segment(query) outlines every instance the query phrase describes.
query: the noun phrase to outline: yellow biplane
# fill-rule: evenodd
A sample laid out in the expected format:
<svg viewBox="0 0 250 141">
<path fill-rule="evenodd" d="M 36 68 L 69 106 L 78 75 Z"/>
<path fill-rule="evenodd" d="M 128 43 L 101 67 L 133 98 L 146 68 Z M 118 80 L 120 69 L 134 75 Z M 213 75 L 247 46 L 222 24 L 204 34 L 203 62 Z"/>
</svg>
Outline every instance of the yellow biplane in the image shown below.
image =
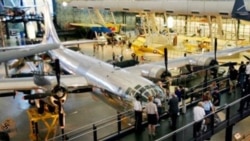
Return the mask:
<svg viewBox="0 0 250 141">
<path fill-rule="evenodd" d="M 149 43 L 148 40 L 145 35 L 140 35 L 136 37 L 131 43 L 131 49 L 136 56 L 142 56 L 146 53 L 150 53 L 155 54 L 164 55 L 164 48 L 167 47 L 171 47 L 171 45 L 155 43 Z"/>
</svg>

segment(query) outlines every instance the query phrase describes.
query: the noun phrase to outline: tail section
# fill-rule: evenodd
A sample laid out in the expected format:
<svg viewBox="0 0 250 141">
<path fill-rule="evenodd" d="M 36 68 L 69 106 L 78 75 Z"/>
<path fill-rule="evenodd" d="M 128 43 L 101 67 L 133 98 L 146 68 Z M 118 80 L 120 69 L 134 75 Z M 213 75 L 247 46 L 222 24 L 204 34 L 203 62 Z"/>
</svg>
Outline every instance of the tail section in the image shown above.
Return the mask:
<svg viewBox="0 0 250 141">
<path fill-rule="evenodd" d="M 48 0 L 44 0 L 44 4 L 45 4 L 43 13 L 44 15 L 44 28 L 45 34 L 44 34 L 42 43 L 60 43 L 60 41 L 56 31 L 53 23 L 51 18 L 49 4 Z"/>
<path fill-rule="evenodd" d="M 0 11 L 1 13 L 0 14 L 4 15 L 5 13 L 5 11 L 4 6 L 2 2 L 0 2 Z"/>
<path fill-rule="evenodd" d="M 245 6 L 244 0 L 235 0 L 235 1 L 232 12 L 232 17 L 237 19 L 246 20 L 250 21 L 250 14 L 247 10 Z"/>
</svg>

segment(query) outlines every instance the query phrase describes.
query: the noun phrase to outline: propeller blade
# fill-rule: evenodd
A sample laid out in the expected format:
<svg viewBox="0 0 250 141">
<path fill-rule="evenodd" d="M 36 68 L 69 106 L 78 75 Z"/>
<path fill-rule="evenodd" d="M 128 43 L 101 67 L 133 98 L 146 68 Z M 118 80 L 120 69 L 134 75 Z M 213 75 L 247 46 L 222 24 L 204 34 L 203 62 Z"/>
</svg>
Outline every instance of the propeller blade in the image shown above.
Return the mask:
<svg viewBox="0 0 250 141">
<path fill-rule="evenodd" d="M 17 94 L 14 92 L 7 92 L 3 93 L 0 93 L 0 97 L 6 97 L 13 96 L 13 97 Z"/>
<path fill-rule="evenodd" d="M 48 96 L 49 96 L 53 95 L 49 93 L 39 93 L 35 94 L 25 95 L 23 98 L 26 100 L 41 99 L 44 98 Z"/>
<path fill-rule="evenodd" d="M 164 48 L 164 60 L 166 72 L 168 71 L 168 52 L 167 48 Z"/>
<path fill-rule="evenodd" d="M 237 65 L 237 62 L 229 62 L 227 63 L 222 64 L 219 66 L 224 66 L 224 67 Z"/>
<path fill-rule="evenodd" d="M 61 129 L 62 139 L 63 140 L 67 139 L 67 137 L 64 132 L 65 123 L 65 119 L 64 112 L 61 101 L 59 100 L 60 101 L 55 101 L 55 104 L 59 105 L 58 106 L 58 110 L 59 120 L 59 124 Z"/>
<path fill-rule="evenodd" d="M 245 55 L 243 55 L 246 59 L 250 61 L 250 57 L 249 57 Z"/>
<path fill-rule="evenodd" d="M 214 45 L 214 57 L 216 61 L 217 59 L 217 38 L 215 38 Z"/>
<path fill-rule="evenodd" d="M 60 86 L 60 64 L 59 59 L 56 59 L 55 62 L 55 72 L 57 81 L 57 85 Z"/>
</svg>

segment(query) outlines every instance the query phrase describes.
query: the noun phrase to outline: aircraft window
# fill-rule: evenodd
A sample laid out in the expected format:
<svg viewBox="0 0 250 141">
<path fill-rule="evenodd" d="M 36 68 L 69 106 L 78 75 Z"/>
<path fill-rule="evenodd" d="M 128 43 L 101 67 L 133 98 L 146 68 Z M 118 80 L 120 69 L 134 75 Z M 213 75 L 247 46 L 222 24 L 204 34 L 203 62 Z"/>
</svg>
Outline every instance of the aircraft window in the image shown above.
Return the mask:
<svg viewBox="0 0 250 141">
<path fill-rule="evenodd" d="M 145 85 L 145 89 L 150 89 L 151 86 L 147 85 L 146 87 Z"/>
<path fill-rule="evenodd" d="M 133 96 L 134 96 L 136 91 L 129 87 L 126 91 L 125 93 L 128 95 Z"/>
<path fill-rule="evenodd" d="M 136 85 L 135 88 L 136 90 L 140 88 L 141 87 L 143 86 L 140 85 Z"/>
<path fill-rule="evenodd" d="M 142 93 L 146 91 L 145 87 L 142 87 L 139 91 Z"/>
<path fill-rule="evenodd" d="M 147 91 L 143 94 L 148 97 L 149 95 L 150 97 L 150 93 Z"/>
<path fill-rule="evenodd" d="M 158 93 L 153 90 L 155 89 L 152 89 L 150 90 L 153 96 L 154 96 Z"/>
<path fill-rule="evenodd" d="M 147 99 L 150 94 L 147 92 L 145 92 L 143 96 L 142 94 L 142 101 L 147 101 L 149 99 Z"/>
<path fill-rule="evenodd" d="M 130 92 L 131 97 L 132 96 L 135 96 L 136 91 L 132 89 Z"/>
<path fill-rule="evenodd" d="M 127 94 L 131 94 L 130 93 L 132 89 L 132 88 L 129 87 L 126 91 L 125 93 Z"/>
</svg>

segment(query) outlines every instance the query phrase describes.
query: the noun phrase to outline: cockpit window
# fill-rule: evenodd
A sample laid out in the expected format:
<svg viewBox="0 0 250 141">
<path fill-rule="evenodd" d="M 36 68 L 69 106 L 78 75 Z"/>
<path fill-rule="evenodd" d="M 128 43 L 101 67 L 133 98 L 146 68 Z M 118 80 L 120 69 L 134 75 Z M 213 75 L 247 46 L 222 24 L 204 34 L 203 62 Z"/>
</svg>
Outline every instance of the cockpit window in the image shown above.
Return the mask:
<svg viewBox="0 0 250 141">
<path fill-rule="evenodd" d="M 139 91 L 142 93 L 146 91 L 145 87 L 142 87 Z"/>
<path fill-rule="evenodd" d="M 154 96 L 159 95 L 163 96 L 164 94 L 162 90 L 159 86 L 155 85 L 148 85 L 143 87 L 140 85 L 138 85 L 134 87 L 134 90 L 133 88 L 129 88 L 126 90 L 126 94 L 127 94 L 134 97 L 138 95 L 141 95 L 142 101 L 147 101 L 147 99 L 150 95 Z"/>
<path fill-rule="evenodd" d="M 125 92 L 126 94 L 130 94 L 130 93 L 132 89 L 132 88 L 129 87 Z"/>
<path fill-rule="evenodd" d="M 135 93 L 136 91 L 129 87 L 126 91 L 125 93 L 128 95 L 133 96 L 135 96 Z"/>
<path fill-rule="evenodd" d="M 135 88 L 137 90 L 143 86 L 140 85 L 136 85 Z"/>
</svg>

